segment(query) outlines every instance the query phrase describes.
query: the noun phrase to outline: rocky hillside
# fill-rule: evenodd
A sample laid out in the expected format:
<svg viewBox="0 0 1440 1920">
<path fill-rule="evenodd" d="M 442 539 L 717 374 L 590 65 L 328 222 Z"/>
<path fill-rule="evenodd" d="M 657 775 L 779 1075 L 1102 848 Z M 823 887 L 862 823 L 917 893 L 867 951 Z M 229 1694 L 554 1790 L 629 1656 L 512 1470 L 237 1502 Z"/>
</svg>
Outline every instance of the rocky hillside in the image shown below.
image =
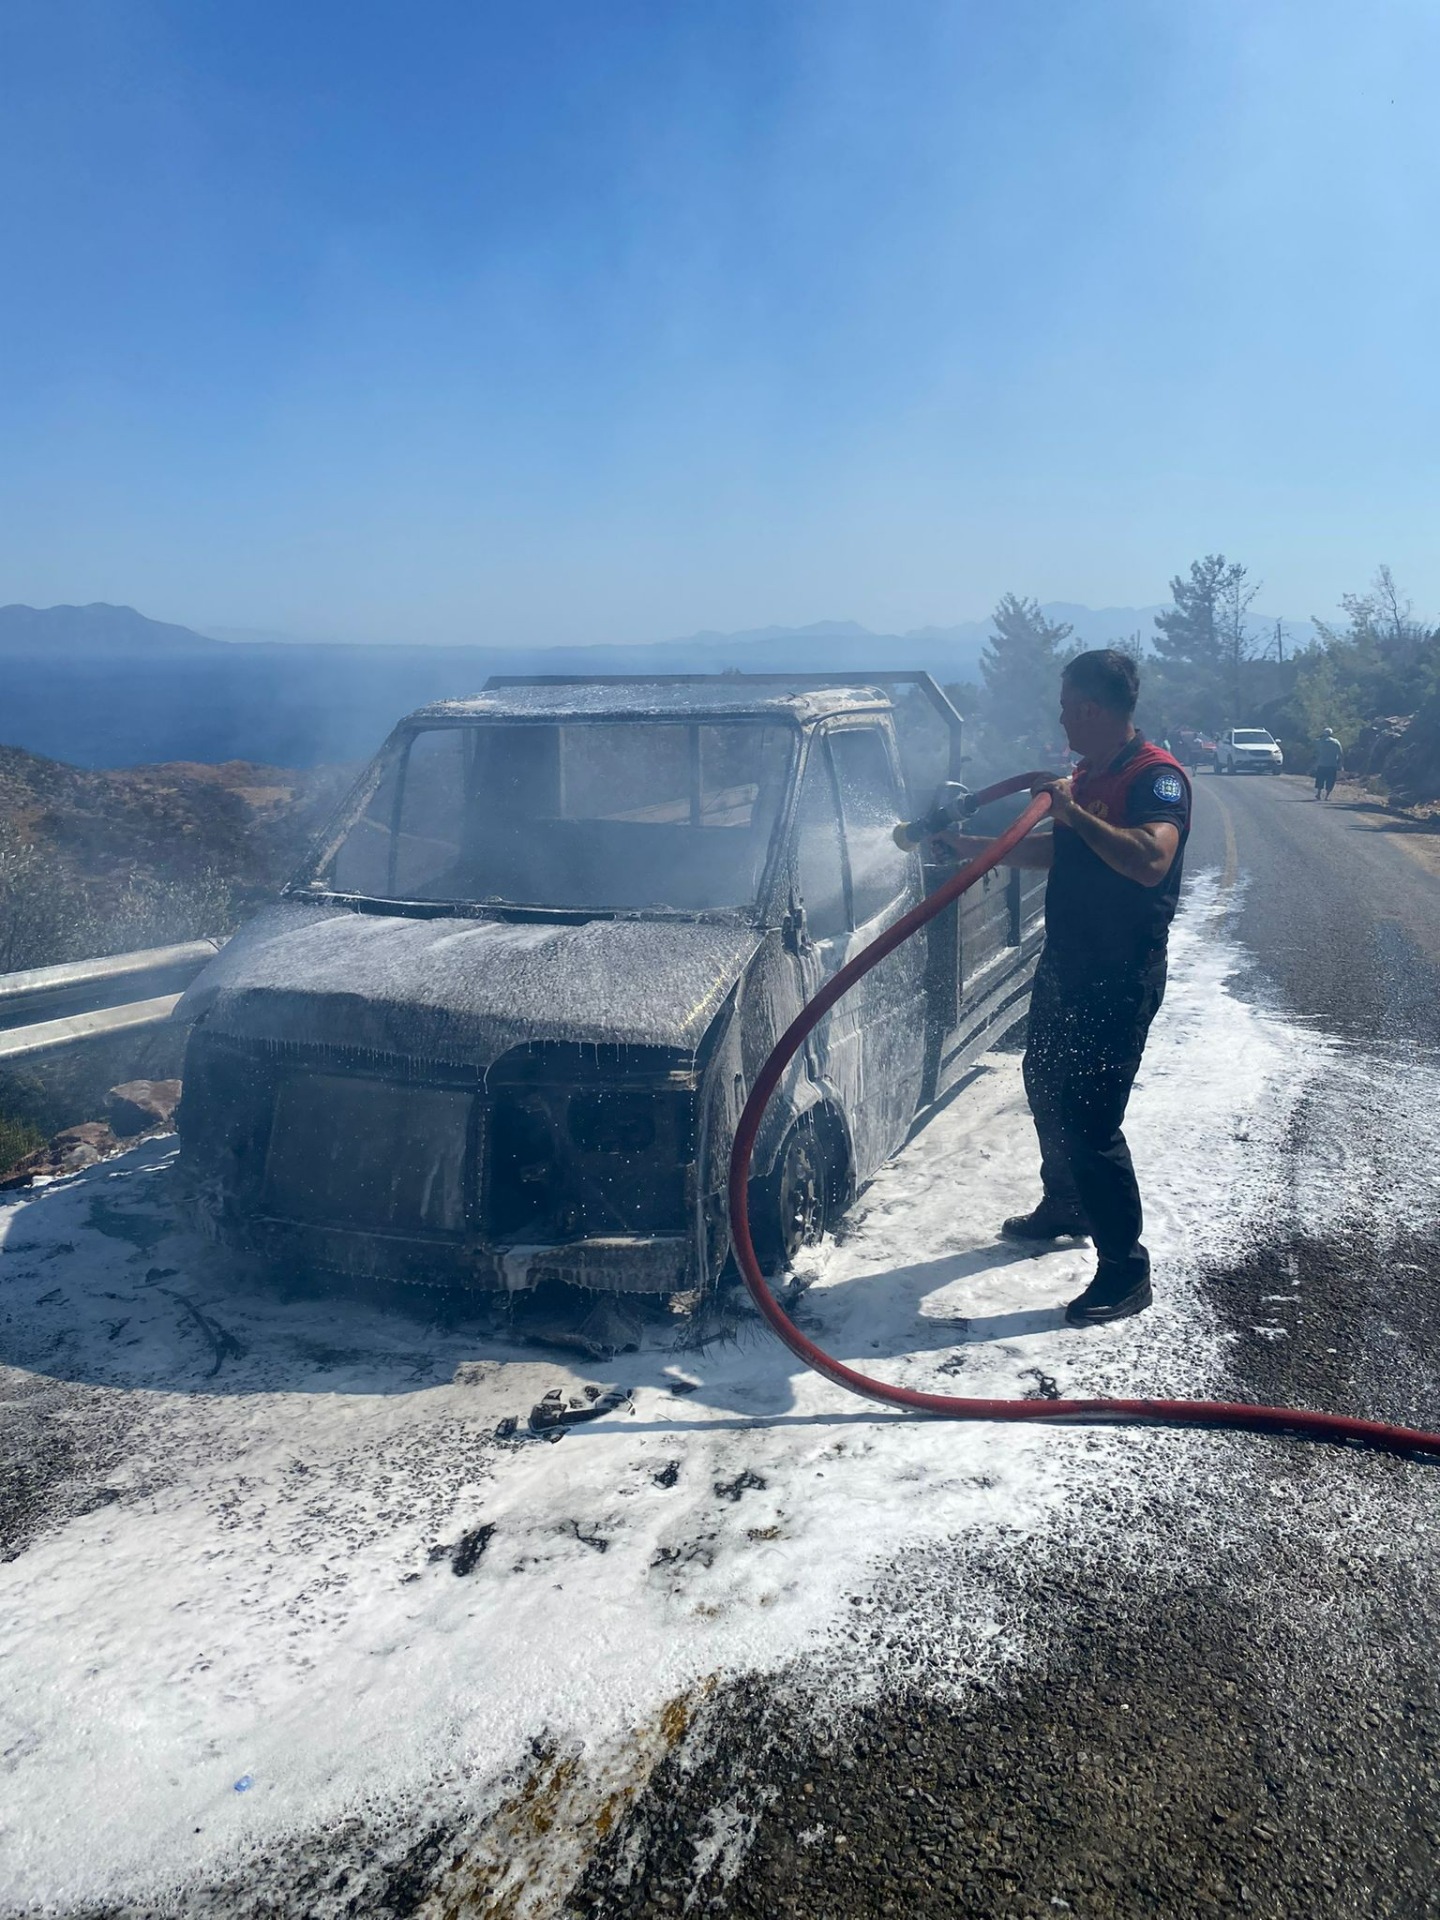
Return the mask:
<svg viewBox="0 0 1440 1920">
<path fill-rule="evenodd" d="M 282 884 L 349 776 L 343 769 L 303 771 L 234 762 L 216 766 L 188 762 L 89 772 L 12 747 L 0 747 L 0 972 L 220 932 Z"/>
</svg>

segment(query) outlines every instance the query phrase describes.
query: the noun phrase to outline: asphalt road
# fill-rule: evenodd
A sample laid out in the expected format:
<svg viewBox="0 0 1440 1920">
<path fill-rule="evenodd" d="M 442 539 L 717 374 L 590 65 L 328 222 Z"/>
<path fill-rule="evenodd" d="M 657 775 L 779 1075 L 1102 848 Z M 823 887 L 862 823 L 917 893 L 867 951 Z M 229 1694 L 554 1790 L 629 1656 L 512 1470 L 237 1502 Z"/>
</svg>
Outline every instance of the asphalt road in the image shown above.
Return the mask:
<svg viewBox="0 0 1440 1920">
<path fill-rule="evenodd" d="M 1435 1610 L 1440 1470 L 1283 1442 L 1170 1436 L 1145 1498 L 1113 1515 L 1113 1556 L 1096 1556 L 1062 1513 L 1049 1543 L 1021 1543 L 991 1571 L 1011 1632 L 1033 1651 L 1010 1677 L 957 1696 L 925 1677 L 943 1666 L 948 1577 L 962 1607 L 961 1573 L 940 1554 L 894 1570 L 888 1605 L 862 1616 L 856 1644 L 882 1636 L 914 1677 L 849 1717 L 836 1711 L 834 1675 L 800 1676 L 788 1690 L 746 1684 L 718 1704 L 700 1749 L 666 1762 L 568 1909 L 606 1917 L 702 1911 L 737 1916 L 1159 1915 L 1426 1916 L 1440 1914 L 1440 1714 Z M 1189 867 L 1218 875 L 1244 955 L 1236 990 L 1295 1018 L 1330 1049 L 1327 1065 L 1295 1112 L 1282 1155 L 1256 1173 L 1273 1188 L 1254 1245 L 1232 1266 L 1205 1276 L 1230 1332 L 1231 1376 L 1216 1392 L 1437 1425 L 1435 1298 L 1440 1290 L 1433 1050 L 1440 1039 L 1440 878 L 1393 821 L 1355 795 L 1321 807 L 1299 779 L 1200 778 Z M 695 1870 L 717 1804 L 741 1809 L 754 1824 L 745 1866 L 726 1883 Z M 1184 1152 L 1185 1114 L 1177 1113 L 1174 1151 Z"/>
<path fill-rule="evenodd" d="M 1191 867 L 1212 866 L 1239 884 L 1235 926 L 1255 960 L 1257 977 L 1275 989 L 1295 1014 L 1317 1020 L 1333 1033 L 1370 1044 L 1440 1046 L 1440 837 L 1386 812 L 1378 802 L 1342 784 L 1332 802 L 1316 803 L 1311 782 L 1291 777 L 1201 776 L 1196 781 L 1196 817 L 1190 845 Z"/>
</svg>

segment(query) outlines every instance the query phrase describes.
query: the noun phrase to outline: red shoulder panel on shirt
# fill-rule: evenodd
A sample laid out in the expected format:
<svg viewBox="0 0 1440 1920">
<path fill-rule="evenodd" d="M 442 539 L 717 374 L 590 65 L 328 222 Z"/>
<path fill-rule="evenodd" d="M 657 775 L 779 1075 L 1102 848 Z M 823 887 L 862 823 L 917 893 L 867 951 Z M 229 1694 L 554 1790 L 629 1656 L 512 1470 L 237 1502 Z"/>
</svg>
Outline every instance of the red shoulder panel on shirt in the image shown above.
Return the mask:
<svg viewBox="0 0 1440 1920">
<path fill-rule="evenodd" d="M 1177 802 L 1183 798 L 1187 817 L 1192 796 L 1189 776 L 1179 762 L 1167 751 L 1146 741 L 1127 757 L 1120 768 L 1083 772 L 1075 782 L 1075 798 L 1084 810 L 1117 823 L 1122 823 L 1131 788 L 1142 778 L 1156 778 L 1163 772 L 1179 780 L 1180 786 L 1175 795 Z"/>
</svg>

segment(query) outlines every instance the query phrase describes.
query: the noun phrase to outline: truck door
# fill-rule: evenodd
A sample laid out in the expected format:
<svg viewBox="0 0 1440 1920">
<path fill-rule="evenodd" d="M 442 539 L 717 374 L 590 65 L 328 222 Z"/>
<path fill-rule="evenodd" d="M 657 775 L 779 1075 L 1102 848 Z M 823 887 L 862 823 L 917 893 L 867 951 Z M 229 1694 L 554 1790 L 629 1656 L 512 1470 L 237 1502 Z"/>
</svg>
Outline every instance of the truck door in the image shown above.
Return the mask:
<svg viewBox="0 0 1440 1920">
<path fill-rule="evenodd" d="M 833 726 L 828 744 L 840 797 L 847 871 L 847 914 L 851 954 L 860 951 L 917 902 L 921 890 L 919 853 L 903 851 L 894 844 L 893 828 L 905 809 L 888 734 L 874 723 Z M 847 998 L 855 1007 L 858 1027 L 859 1107 L 852 1117 L 858 1177 L 866 1178 L 901 1144 L 918 1105 L 924 1067 L 926 1028 L 924 941 L 919 937 L 904 944 L 867 975 Z"/>
</svg>

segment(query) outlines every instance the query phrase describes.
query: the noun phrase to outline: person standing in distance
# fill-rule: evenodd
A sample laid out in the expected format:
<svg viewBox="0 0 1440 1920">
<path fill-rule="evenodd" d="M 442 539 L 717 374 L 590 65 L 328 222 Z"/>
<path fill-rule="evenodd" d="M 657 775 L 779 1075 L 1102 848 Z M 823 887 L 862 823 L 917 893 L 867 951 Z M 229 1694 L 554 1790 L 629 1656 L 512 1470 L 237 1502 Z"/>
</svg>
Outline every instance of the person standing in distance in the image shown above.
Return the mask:
<svg viewBox="0 0 1440 1920">
<path fill-rule="evenodd" d="M 1122 1124 L 1149 1028 L 1165 992 L 1168 929 L 1178 901 L 1191 809 L 1190 779 L 1172 755 L 1146 742 L 1133 725 L 1139 670 L 1129 653 L 1108 649 L 1082 653 L 1062 670 L 1060 720 L 1071 749 L 1083 757 L 1072 778 L 1038 779 L 1031 790 L 1051 793 L 1053 833 L 1028 835 L 1010 856 L 1010 865 L 1050 871 L 1045 900 L 1046 943 L 1033 983 L 1023 1074 L 1041 1151 L 1042 1198 L 1032 1212 L 1003 1222 L 1005 1236 L 1035 1244 L 1088 1234 L 1097 1248 L 1097 1270 L 1087 1289 L 1066 1307 L 1066 1322 L 1082 1328 L 1139 1313 L 1153 1303 L 1149 1255 L 1141 1242 L 1142 1204 Z M 968 859 L 989 844 L 982 838 L 948 833 L 939 837 Z"/>
<path fill-rule="evenodd" d="M 1315 800 L 1326 801 L 1333 792 L 1336 779 L 1343 763 L 1343 751 L 1340 743 L 1331 728 L 1327 727 L 1316 746 L 1314 760 Z"/>
</svg>

